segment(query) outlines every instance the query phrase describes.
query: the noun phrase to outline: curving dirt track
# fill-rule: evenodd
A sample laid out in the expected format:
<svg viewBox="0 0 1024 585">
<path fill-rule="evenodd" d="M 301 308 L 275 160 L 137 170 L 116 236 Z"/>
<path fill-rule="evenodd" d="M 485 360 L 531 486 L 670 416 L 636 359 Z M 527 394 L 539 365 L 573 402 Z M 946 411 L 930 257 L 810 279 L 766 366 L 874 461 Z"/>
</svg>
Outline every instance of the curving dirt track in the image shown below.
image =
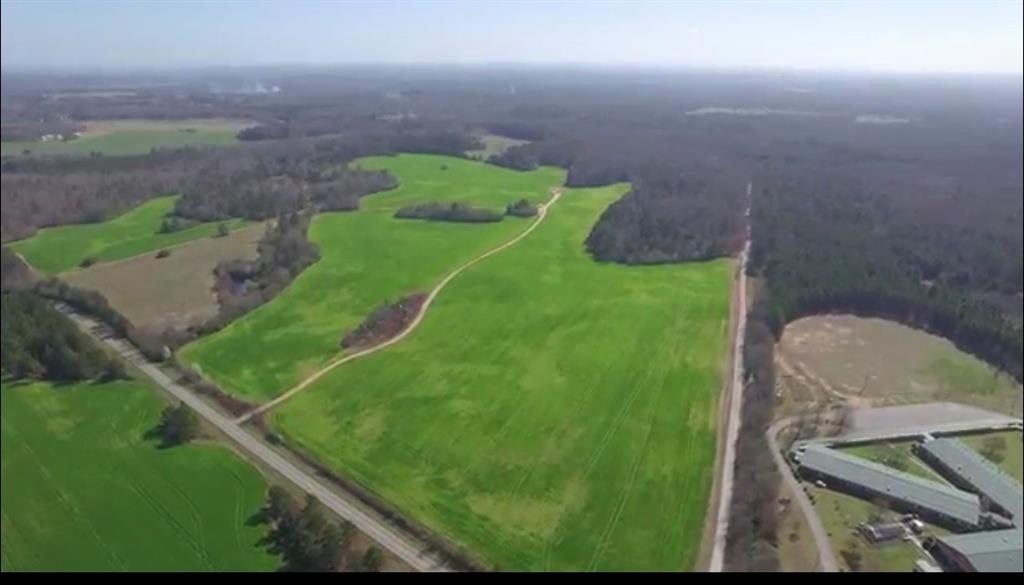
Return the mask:
<svg viewBox="0 0 1024 585">
<path fill-rule="evenodd" d="M 550 207 L 556 203 L 563 193 L 563 188 L 551 189 L 551 197 L 548 202 L 538 208 L 537 217 L 529 227 L 510 240 L 472 259 L 453 270 L 432 289 L 412 322 L 398 335 L 378 345 L 351 354 L 345 355 L 329 363 L 278 397 L 241 416 L 236 420 L 236 424 L 244 424 L 253 418 L 270 410 L 300 393 L 328 373 L 345 364 L 378 352 L 398 343 L 409 336 L 422 322 L 430 306 L 443 289 L 461 273 L 487 258 L 511 247 L 531 234 L 544 220 Z"/>
</svg>

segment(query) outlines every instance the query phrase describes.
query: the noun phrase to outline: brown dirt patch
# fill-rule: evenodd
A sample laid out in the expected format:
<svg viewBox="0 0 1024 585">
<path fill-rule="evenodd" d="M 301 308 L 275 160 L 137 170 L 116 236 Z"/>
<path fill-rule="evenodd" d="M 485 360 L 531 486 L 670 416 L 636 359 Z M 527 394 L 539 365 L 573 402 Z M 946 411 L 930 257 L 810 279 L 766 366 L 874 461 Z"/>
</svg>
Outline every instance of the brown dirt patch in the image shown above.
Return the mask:
<svg viewBox="0 0 1024 585">
<path fill-rule="evenodd" d="M 265 226 L 257 225 L 237 230 L 222 238 L 203 238 L 172 248 L 168 257 L 158 259 L 155 252 L 115 262 L 98 264 L 86 269 L 65 274 L 62 278 L 74 286 L 98 291 L 106 297 L 112 306 L 139 328 L 159 331 L 169 328 L 184 328 L 197 325 L 216 315 L 218 308 L 217 300 L 213 290 L 215 280 L 213 270 L 221 262 L 238 259 L 251 260 L 257 258 L 257 245 L 265 230 Z"/>
<path fill-rule="evenodd" d="M 841 315 L 830 315 L 801 319 L 788 326 L 777 349 L 778 371 L 782 384 L 813 390 L 828 401 L 840 401 L 859 407 L 910 404 L 934 401 L 949 401 L 981 407 L 998 412 L 1011 413 L 1021 405 L 1021 386 L 977 359 L 959 350 L 947 340 L 888 321 Z"/>
</svg>

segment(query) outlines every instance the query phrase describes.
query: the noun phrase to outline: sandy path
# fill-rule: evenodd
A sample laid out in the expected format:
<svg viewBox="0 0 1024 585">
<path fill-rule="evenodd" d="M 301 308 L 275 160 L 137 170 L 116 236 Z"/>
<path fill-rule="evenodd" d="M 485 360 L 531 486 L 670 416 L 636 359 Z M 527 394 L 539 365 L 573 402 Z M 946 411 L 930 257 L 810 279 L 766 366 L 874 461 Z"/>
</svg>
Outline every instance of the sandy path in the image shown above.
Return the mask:
<svg viewBox="0 0 1024 585">
<path fill-rule="evenodd" d="M 721 456 L 721 460 L 716 518 L 709 569 L 710 572 L 723 572 L 725 565 L 725 555 L 731 508 L 736 454 L 735 447 L 738 439 L 741 420 L 744 383 L 743 358 L 748 309 L 747 292 L 748 287 L 747 274 L 748 261 L 751 247 L 750 208 L 748 203 L 746 218 L 748 223 L 744 246 L 739 258 L 736 288 L 736 306 L 738 310 L 732 357 L 731 379 L 726 397 L 728 405 L 726 410 L 724 452 Z M 753 188 L 752 183 L 747 184 L 747 198 L 752 197 Z"/>
</svg>

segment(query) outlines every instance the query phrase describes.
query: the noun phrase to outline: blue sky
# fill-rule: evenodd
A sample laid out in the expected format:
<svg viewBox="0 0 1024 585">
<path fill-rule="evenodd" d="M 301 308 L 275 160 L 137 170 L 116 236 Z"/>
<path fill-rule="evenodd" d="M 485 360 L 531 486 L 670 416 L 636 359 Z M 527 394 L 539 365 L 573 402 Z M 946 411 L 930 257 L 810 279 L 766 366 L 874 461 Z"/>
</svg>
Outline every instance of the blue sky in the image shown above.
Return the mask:
<svg viewBox="0 0 1024 585">
<path fill-rule="evenodd" d="M 381 63 L 489 63 L 639 65 L 726 68 L 778 68 L 889 72 L 1022 72 L 1024 13 L 1021 0 L 790 1 L 606 0 L 383 0 L 371 1 L 295 0 L 151 0 L 143 3 L 124 0 L 2 0 L 2 67 L 179 67 L 214 65 Z"/>
</svg>

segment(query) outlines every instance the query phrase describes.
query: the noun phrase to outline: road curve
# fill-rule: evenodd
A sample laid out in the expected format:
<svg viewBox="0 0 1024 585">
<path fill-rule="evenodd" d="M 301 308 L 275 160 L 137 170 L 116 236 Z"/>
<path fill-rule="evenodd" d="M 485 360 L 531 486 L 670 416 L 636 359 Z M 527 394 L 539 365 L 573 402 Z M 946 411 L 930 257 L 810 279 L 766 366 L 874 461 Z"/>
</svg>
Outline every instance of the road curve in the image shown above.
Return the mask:
<svg viewBox="0 0 1024 585">
<path fill-rule="evenodd" d="M 792 417 L 773 422 L 767 433 L 767 439 L 772 453 L 773 459 L 785 483 L 800 507 L 813 536 L 819 555 L 819 570 L 825 572 L 838 572 L 839 568 L 827 533 L 813 505 L 799 481 L 786 461 L 778 443 L 778 436 L 781 431 L 798 421 L 800 417 Z"/>
<path fill-rule="evenodd" d="M 728 397 L 728 410 L 718 498 L 718 504 L 712 552 L 709 568 L 709 572 L 722 572 L 724 568 L 724 559 L 730 519 L 730 509 L 732 498 L 736 455 L 735 448 L 741 423 L 742 401 L 744 387 L 743 356 L 745 335 L 747 324 L 747 271 L 751 242 L 751 231 L 749 225 L 750 209 L 748 205 L 746 216 L 748 223 L 744 247 L 739 258 L 736 289 L 736 304 L 738 311 L 733 351 L 732 377 Z M 752 184 L 748 182 L 747 189 L 748 198 L 752 196 Z"/>
<path fill-rule="evenodd" d="M 96 333 L 106 329 L 94 320 L 76 313 L 66 306 L 58 307 L 73 320 L 81 330 L 109 346 L 125 360 L 131 363 L 162 388 L 193 410 L 206 421 L 226 435 L 248 455 L 275 471 L 308 494 L 313 496 L 340 517 L 350 522 L 379 545 L 390 552 L 416 570 L 423 572 L 437 572 L 448 571 L 441 560 L 426 551 L 426 547 L 415 544 L 411 539 L 393 529 L 383 521 L 371 516 L 336 494 L 319 480 L 296 466 L 251 435 L 235 422 L 200 399 L 190 391 L 172 380 L 162 371 L 146 360 L 133 345 L 122 339 Z"/>
<path fill-rule="evenodd" d="M 461 265 L 451 272 L 431 290 L 411 323 L 398 335 L 380 344 L 339 358 L 331 362 L 292 388 L 276 398 L 239 417 L 235 422 L 239 424 L 244 424 L 254 417 L 266 412 L 291 398 L 304 390 L 328 373 L 345 364 L 383 350 L 404 340 L 421 324 L 430 306 L 445 287 L 462 272 L 489 257 L 511 247 L 532 233 L 544 220 L 550 207 L 563 195 L 562 188 L 551 189 L 551 197 L 548 202 L 538 208 L 538 215 L 529 227 L 515 237 Z"/>
</svg>

